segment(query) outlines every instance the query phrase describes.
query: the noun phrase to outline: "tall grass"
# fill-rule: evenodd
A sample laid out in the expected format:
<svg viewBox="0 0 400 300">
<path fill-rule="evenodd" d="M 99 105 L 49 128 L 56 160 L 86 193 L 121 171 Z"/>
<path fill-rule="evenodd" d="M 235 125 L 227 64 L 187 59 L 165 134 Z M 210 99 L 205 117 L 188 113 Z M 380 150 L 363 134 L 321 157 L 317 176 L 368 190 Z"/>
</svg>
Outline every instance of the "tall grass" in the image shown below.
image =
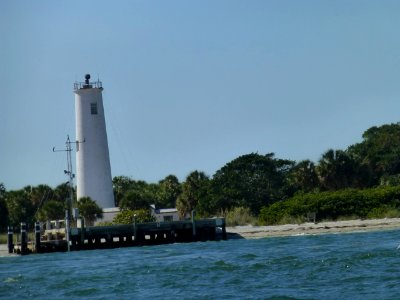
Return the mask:
<svg viewBox="0 0 400 300">
<path fill-rule="evenodd" d="M 8 234 L 6 233 L 0 233 L 0 244 L 7 244 L 7 238 Z M 28 241 L 33 241 L 35 237 L 34 233 L 33 232 L 29 232 L 28 235 Z M 13 238 L 14 242 L 14 244 L 17 239 L 19 240 L 20 238 L 20 233 L 14 233 Z"/>
<path fill-rule="evenodd" d="M 278 225 L 295 224 L 301 224 L 306 222 L 308 220 L 303 216 L 293 216 L 285 215 L 274 225 Z"/>
<path fill-rule="evenodd" d="M 7 244 L 7 233 L 0 233 L 0 244 Z"/>
<path fill-rule="evenodd" d="M 390 206 L 381 205 L 380 207 L 372 209 L 368 215 L 367 214 L 367 218 L 372 219 L 391 218 L 399 218 L 400 216 L 400 210 L 397 208 Z"/>
<path fill-rule="evenodd" d="M 258 225 L 258 219 L 252 215 L 249 208 L 239 207 L 237 207 L 227 211 L 223 214 L 225 218 L 227 227 L 228 226 L 234 226 L 253 225 Z"/>
</svg>

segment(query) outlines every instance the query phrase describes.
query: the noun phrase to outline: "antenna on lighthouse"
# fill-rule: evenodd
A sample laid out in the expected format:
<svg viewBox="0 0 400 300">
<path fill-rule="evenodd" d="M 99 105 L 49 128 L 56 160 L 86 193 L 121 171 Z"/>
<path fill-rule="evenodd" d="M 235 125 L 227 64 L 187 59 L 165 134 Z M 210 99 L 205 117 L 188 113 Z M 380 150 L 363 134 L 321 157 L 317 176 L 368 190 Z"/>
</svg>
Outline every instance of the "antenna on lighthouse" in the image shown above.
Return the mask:
<svg viewBox="0 0 400 300">
<path fill-rule="evenodd" d="M 57 150 L 54 146 L 53 148 L 53 152 L 66 152 L 67 154 L 67 170 L 64 170 L 64 175 L 65 173 L 68 177 L 69 197 L 67 200 L 67 208 L 65 212 L 65 219 L 66 237 L 67 241 L 68 251 L 70 251 L 70 240 L 69 236 L 70 220 L 70 210 L 72 213 L 72 207 L 74 195 L 73 188 L 73 179 L 75 178 L 75 174 L 73 174 L 72 167 L 72 161 L 71 154 L 72 148 L 71 144 L 74 143 L 77 145 L 82 142 L 71 142 L 69 136 L 70 135 L 67 135 L 66 146 L 66 148 L 61 150 Z"/>
<path fill-rule="evenodd" d="M 71 143 L 68 134 L 66 142 L 66 149 L 60 150 L 56 150 L 54 146 L 53 148 L 53 152 L 67 152 L 67 170 L 64 170 L 64 173 L 68 175 L 69 179 L 68 183 L 69 189 L 69 197 L 67 200 L 67 208 L 65 212 L 65 228 L 68 253 L 70 250 L 70 237 L 69 233 L 70 229 L 70 215 L 69 211 L 71 210 L 72 212 L 73 187 L 72 187 L 74 175 L 72 172 L 71 152 L 72 148 L 71 147 Z"/>
</svg>

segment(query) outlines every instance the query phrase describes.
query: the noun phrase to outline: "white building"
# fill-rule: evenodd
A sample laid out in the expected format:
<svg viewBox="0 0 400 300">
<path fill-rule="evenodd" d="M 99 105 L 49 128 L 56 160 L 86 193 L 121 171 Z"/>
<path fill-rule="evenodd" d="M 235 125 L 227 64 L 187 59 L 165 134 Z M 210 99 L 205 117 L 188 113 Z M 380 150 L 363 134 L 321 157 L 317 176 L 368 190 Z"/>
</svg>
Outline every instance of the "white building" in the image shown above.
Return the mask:
<svg viewBox="0 0 400 300">
<path fill-rule="evenodd" d="M 156 209 L 155 205 L 153 203 L 151 206 L 150 204 L 151 214 L 154 218 L 155 216 L 156 222 L 164 222 L 179 221 L 179 217 L 178 210 L 175 208 Z"/>
<path fill-rule="evenodd" d="M 85 77 L 85 82 L 79 82 L 74 84 L 76 116 L 76 151 L 77 195 L 78 202 L 81 197 L 89 197 L 97 203 L 102 209 L 115 207 L 108 145 L 102 94 L 103 89 L 101 81 L 93 82 L 89 82 L 90 76 L 88 73 Z"/>
</svg>

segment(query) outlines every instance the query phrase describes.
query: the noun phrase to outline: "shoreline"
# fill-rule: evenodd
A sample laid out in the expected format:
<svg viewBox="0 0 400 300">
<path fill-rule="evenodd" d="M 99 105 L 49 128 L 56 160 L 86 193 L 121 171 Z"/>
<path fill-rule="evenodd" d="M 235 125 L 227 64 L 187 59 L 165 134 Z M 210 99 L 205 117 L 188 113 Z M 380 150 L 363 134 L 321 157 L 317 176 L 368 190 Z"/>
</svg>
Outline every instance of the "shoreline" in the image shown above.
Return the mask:
<svg viewBox="0 0 400 300">
<path fill-rule="evenodd" d="M 330 221 L 314 223 L 291 224 L 267 226 L 256 226 L 248 225 L 244 226 L 226 227 L 228 239 L 253 239 L 273 237 L 308 235 L 357 232 L 363 232 L 385 230 L 400 228 L 400 218 L 387 218 L 383 219 L 353 220 L 339 221 Z M 16 254 L 8 254 L 7 244 L 0 244 L 0 257 L 11 256 L 15 256 Z"/>
<path fill-rule="evenodd" d="M 8 253 L 8 249 L 7 244 L 0 244 L 0 258 L 5 257 L 17 256 L 17 254 L 10 254 Z"/>
<path fill-rule="evenodd" d="M 330 221 L 315 223 L 289 224 L 284 225 L 262 226 L 255 226 L 249 225 L 245 226 L 227 227 L 226 230 L 228 235 L 228 239 L 242 238 L 249 239 L 285 236 L 309 235 L 334 233 L 359 232 L 374 231 L 400 228 L 400 218 L 387 218 L 383 219 L 353 220 L 339 221 Z"/>
</svg>

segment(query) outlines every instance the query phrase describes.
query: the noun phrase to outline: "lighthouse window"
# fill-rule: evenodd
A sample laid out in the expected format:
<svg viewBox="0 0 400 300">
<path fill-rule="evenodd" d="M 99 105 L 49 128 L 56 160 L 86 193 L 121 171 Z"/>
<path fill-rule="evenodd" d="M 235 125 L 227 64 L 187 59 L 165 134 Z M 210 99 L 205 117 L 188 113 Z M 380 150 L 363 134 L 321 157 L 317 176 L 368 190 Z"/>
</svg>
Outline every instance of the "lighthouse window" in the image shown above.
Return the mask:
<svg viewBox="0 0 400 300">
<path fill-rule="evenodd" d="M 91 113 L 92 115 L 96 115 L 98 114 L 97 103 L 91 103 L 90 105 L 91 109 Z"/>
</svg>

